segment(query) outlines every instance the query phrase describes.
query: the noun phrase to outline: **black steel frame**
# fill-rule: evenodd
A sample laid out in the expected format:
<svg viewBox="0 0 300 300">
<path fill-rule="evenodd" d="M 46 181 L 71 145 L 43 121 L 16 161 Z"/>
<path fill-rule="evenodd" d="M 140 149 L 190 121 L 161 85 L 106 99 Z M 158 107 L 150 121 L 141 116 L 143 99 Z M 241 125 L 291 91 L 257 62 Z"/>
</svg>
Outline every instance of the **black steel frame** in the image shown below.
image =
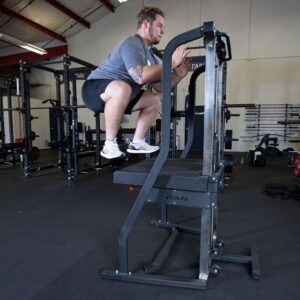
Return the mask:
<svg viewBox="0 0 300 300">
<path fill-rule="evenodd" d="M 83 155 L 77 151 L 78 139 L 78 130 L 77 126 L 78 120 L 78 109 L 87 107 L 84 105 L 77 105 L 77 100 L 76 81 L 85 79 L 92 69 L 96 68 L 96 66 L 80 59 L 69 55 L 63 55 L 62 60 L 49 62 L 39 62 L 29 63 L 22 61 L 20 63 L 20 88 L 22 103 L 21 111 L 24 113 L 23 124 L 23 131 L 24 139 L 29 142 L 24 144 L 23 155 L 23 170 L 25 176 L 30 176 L 33 172 L 54 167 L 63 168 L 66 163 L 67 168 L 68 180 L 73 181 L 79 173 L 93 170 L 97 171 L 111 163 L 102 163 L 100 155 L 100 114 L 95 114 L 96 136 L 96 147 L 95 151 L 89 151 L 89 155 L 94 157 L 95 162 L 93 166 L 79 171 L 78 164 L 78 159 Z M 56 94 L 58 105 L 56 109 L 60 109 L 64 115 L 64 118 L 57 118 L 58 138 L 66 140 L 67 144 L 66 155 L 60 147 L 58 153 L 58 162 L 54 164 L 45 166 L 32 167 L 29 157 L 29 153 L 32 145 L 28 137 L 31 131 L 29 83 L 27 77 L 27 73 L 30 68 L 34 68 L 53 73 L 56 83 Z M 64 69 L 60 70 L 53 69 L 46 65 L 62 63 Z M 64 101 L 62 106 L 60 86 L 63 85 Z M 80 67 L 70 68 L 72 62 L 80 65 Z M 51 109 L 48 107 L 41 107 L 38 109 Z"/>
</svg>

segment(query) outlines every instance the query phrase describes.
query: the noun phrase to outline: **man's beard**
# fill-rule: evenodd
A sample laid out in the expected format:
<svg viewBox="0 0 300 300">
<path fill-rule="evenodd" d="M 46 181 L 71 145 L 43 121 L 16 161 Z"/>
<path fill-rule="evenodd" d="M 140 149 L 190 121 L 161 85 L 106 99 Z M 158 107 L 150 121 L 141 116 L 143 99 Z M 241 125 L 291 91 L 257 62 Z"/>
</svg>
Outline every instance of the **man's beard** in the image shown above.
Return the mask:
<svg viewBox="0 0 300 300">
<path fill-rule="evenodd" d="M 155 45 L 159 44 L 160 41 L 156 40 L 153 35 L 153 31 L 152 28 L 149 28 L 149 36 L 151 40 L 153 45 Z"/>
</svg>

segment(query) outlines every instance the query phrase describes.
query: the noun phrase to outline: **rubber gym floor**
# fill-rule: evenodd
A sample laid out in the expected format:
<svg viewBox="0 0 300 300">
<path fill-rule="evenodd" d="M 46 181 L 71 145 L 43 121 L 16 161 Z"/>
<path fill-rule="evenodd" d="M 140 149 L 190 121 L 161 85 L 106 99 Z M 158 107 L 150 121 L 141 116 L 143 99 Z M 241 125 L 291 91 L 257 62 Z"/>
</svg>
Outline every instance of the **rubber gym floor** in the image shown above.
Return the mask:
<svg viewBox="0 0 300 300">
<path fill-rule="evenodd" d="M 257 247 L 260 255 L 261 277 L 258 281 L 252 279 L 246 266 L 226 264 L 220 264 L 221 270 L 220 274 L 209 278 L 207 290 L 195 290 L 122 282 L 105 279 L 98 276 L 101 269 L 116 269 L 118 260 L 118 237 L 119 231 L 137 195 L 137 191 L 130 192 L 128 186 L 112 184 L 113 168 L 105 168 L 98 174 L 93 172 L 78 176 L 75 183 L 69 185 L 64 172 L 40 172 L 29 178 L 24 177 L 19 167 L 7 168 L 0 167 L 0 300 L 87 300 L 126 299 L 130 300 L 189 299 L 252 299 L 300 299 L 300 201 L 292 199 L 283 200 L 278 197 L 269 197 L 262 192 L 266 183 L 283 183 L 292 188 L 295 180 L 293 169 L 287 167 L 287 158 L 268 159 L 265 168 L 255 168 L 244 165 L 237 165 L 227 181 L 229 185 L 220 195 L 219 210 L 219 236 L 225 241 L 224 252 L 246 254 L 250 246 Z M 159 216 L 159 206 L 151 204 L 145 206 L 129 238 L 130 265 L 133 269 L 150 261 L 167 235 L 165 230 L 151 227 L 148 221 Z M 172 275 L 177 274 L 196 277 L 199 252 L 199 243 L 197 237 L 181 234 L 177 243 L 164 267 Z M 197 227 L 200 222 L 198 209 L 174 207 L 170 209 L 170 220 Z"/>
</svg>

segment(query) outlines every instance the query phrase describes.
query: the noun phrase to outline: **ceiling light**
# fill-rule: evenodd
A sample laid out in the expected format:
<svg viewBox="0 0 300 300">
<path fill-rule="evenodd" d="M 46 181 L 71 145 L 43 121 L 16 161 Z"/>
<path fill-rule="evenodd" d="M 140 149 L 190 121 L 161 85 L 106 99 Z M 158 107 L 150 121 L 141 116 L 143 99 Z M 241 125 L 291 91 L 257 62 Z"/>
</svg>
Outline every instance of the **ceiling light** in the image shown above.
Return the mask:
<svg viewBox="0 0 300 300">
<path fill-rule="evenodd" d="M 2 33 L 0 33 L 0 40 L 1 40 L 9 44 L 20 47 L 29 51 L 34 52 L 41 55 L 47 54 L 48 52 L 42 48 L 36 46 L 25 42 Z"/>
<path fill-rule="evenodd" d="M 124 3 L 128 1 L 126 0 L 117 0 L 121 3 Z"/>
</svg>

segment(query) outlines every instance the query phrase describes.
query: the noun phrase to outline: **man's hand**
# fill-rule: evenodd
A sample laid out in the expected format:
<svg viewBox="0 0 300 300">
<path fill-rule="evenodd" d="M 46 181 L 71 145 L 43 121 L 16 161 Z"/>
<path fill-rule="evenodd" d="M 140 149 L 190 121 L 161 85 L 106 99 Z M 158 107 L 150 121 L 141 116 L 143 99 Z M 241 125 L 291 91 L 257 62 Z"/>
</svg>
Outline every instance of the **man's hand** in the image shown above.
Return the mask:
<svg viewBox="0 0 300 300">
<path fill-rule="evenodd" d="M 189 53 L 189 51 L 187 49 L 187 45 L 181 45 L 175 50 L 172 56 L 172 68 L 174 69 L 180 65 L 185 61 L 185 59 Z"/>
<path fill-rule="evenodd" d="M 184 63 L 181 63 L 178 67 L 177 66 L 174 70 L 176 74 L 176 76 L 180 77 L 181 78 L 185 77 L 187 74 L 191 69 L 191 59 L 190 57 L 186 57 L 183 62 Z"/>
</svg>

